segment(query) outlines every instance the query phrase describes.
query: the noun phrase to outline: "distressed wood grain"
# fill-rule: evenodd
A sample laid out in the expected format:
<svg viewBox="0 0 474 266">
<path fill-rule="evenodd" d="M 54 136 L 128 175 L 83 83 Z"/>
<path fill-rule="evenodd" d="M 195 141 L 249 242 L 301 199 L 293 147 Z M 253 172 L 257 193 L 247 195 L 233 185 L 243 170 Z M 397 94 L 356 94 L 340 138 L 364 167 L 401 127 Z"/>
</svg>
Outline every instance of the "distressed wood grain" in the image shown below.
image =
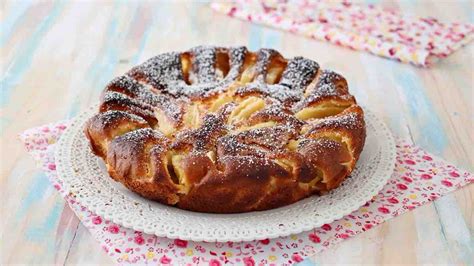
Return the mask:
<svg viewBox="0 0 474 266">
<path fill-rule="evenodd" d="M 1 83 L 0 111 L 1 157 L 1 240 L 0 263 L 85 264 L 112 264 L 110 260 L 60 197 L 49 184 L 44 174 L 38 171 L 15 136 L 23 130 L 53 121 L 72 117 L 95 101 L 103 87 L 110 79 L 149 57 L 170 50 L 182 50 L 199 44 L 233 45 L 246 45 L 252 49 L 267 47 L 278 49 L 286 56 L 302 55 L 317 60 L 323 66 L 343 73 L 349 82 L 351 91 L 362 104 L 382 117 L 396 135 L 408 139 L 432 153 L 470 171 L 474 171 L 474 119 L 473 76 L 474 48 L 472 43 L 429 69 L 418 68 L 279 31 L 229 18 L 212 12 L 204 2 L 181 2 L 103 1 L 1 1 L 0 6 L 0 43 Z M 457 263 L 472 265 L 473 201 L 474 189 L 471 185 L 432 203 L 400 216 L 312 258 L 316 263 L 393 264 Z M 432 16 L 444 20 L 473 22 L 472 1 L 370 1 L 366 2 L 377 3 L 415 15 Z"/>
</svg>

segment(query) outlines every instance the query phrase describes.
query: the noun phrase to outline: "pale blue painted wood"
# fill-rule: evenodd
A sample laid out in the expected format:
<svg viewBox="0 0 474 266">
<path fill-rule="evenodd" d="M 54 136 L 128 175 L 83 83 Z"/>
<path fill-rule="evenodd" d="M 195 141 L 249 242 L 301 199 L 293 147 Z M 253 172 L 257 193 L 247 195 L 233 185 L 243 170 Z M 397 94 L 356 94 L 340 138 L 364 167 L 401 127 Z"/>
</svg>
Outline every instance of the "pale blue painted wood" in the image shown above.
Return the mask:
<svg viewBox="0 0 474 266">
<path fill-rule="evenodd" d="M 161 17 L 158 11 L 159 9 L 157 10 L 155 9 L 152 11 L 151 22 L 146 24 L 146 27 L 143 34 L 138 46 L 137 50 L 134 56 L 131 58 L 130 63 L 131 65 L 135 65 L 139 63 L 140 61 L 146 44 L 155 25 L 156 25 L 156 21 Z M 137 13 L 136 12 L 135 16 L 141 16 L 141 14 Z"/>
<path fill-rule="evenodd" d="M 474 242 L 471 231 L 467 226 L 464 220 L 463 216 L 454 196 L 451 194 L 443 197 L 436 201 L 434 205 L 438 214 L 442 228 L 442 232 L 446 242 L 450 249 L 455 255 L 454 258 L 461 258 L 461 262 L 467 265 L 474 265 Z"/>
<path fill-rule="evenodd" d="M 314 262 L 310 259 L 308 258 L 306 259 L 301 262 L 296 264 L 296 265 L 301 266 L 318 266 L 319 264 L 315 262 Z"/>
<path fill-rule="evenodd" d="M 5 43 L 10 37 L 14 30 L 18 25 L 17 24 L 21 19 L 33 2 L 34 1 L 18 0 L 19 1 L 14 1 L 10 9 L 6 12 L 7 16 L 1 21 L 0 32 L 0 47 L 3 47 Z"/>
<path fill-rule="evenodd" d="M 26 196 L 23 199 L 19 208 L 16 213 L 16 220 L 20 220 L 25 218 L 25 216 L 30 208 L 42 200 L 47 190 L 51 190 L 51 185 L 44 172 L 39 172 L 33 176 L 31 184 L 29 184 Z M 13 182 L 14 178 L 19 175 L 17 171 L 13 171 L 9 179 Z"/>
<path fill-rule="evenodd" d="M 407 117 L 403 115 L 404 111 L 403 107 L 405 104 L 400 99 L 399 91 L 397 93 L 398 79 L 392 74 L 395 69 L 406 66 L 395 62 L 366 53 L 360 53 L 360 64 L 351 66 L 355 68 L 363 68 L 368 84 L 356 84 L 355 89 L 353 84 L 349 84 L 352 92 L 353 90 L 357 100 L 370 109 L 377 112 L 377 114 L 384 117 L 386 122 L 395 136 L 400 138 L 411 139 L 410 131 L 408 126 Z M 386 82 L 381 85 L 380 80 L 381 74 Z"/>
<path fill-rule="evenodd" d="M 97 91 L 101 90 L 112 77 L 116 66 L 119 61 L 120 48 L 129 30 L 129 27 L 124 29 L 119 27 L 119 22 L 121 13 L 120 10 L 124 6 L 124 2 L 120 1 L 114 6 L 111 19 L 110 20 L 105 35 L 106 36 L 105 41 L 101 49 L 101 53 L 92 61 L 89 69 L 87 72 L 87 77 L 96 85 L 93 89 Z M 137 8 L 135 4 L 127 7 L 127 13 L 136 14 Z M 131 22 L 127 25 L 130 26 Z"/>
<path fill-rule="evenodd" d="M 9 63 L 5 68 L 5 71 L 0 79 L 2 92 L 0 100 L 0 106 L 7 104 L 13 89 L 19 82 L 31 65 L 31 61 L 34 54 L 46 32 L 47 32 L 54 23 L 56 19 L 60 14 L 64 6 L 64 2 L 60 1 L 54 3 L 52 9 L 49 13 L 38 25 L 32 34 L 20 47 L 17 51 L 14 61 Z"/>
<path fill-rule="evenodd" d="M 407 105 L 410 117 L 418 123 L 410 126 L 416 127 L 418 134 L 414 136 L 415 142 L 423 147 L 425 147 L 431 152 L 438 155 L 442 154 L 448 142 L 442 123 L 437 114 L 437 109 L 436 111 L 431 102 L 424 92 L 430 88 L 425 88 L 417 75 L 415 74 L 413 69 L 407 68 L 402 69 L 398 68 L 394 68 L 394 75 L 400 86 L 399 87 L 405 99 L 405 104 Z"/>
</svg>

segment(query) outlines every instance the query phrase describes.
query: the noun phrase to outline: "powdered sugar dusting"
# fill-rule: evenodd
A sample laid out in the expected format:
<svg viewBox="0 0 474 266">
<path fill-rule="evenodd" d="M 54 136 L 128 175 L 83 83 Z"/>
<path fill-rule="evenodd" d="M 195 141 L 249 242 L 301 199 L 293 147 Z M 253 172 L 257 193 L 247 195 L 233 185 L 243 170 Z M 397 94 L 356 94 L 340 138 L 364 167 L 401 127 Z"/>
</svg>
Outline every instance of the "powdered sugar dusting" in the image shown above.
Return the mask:
<svg viewBox="0 0 474 266">
<path fill-rule="evenodd" d="M 152 107 L 149 105 L 143 102 L 137 100 L 133 98 L 131 98 L 124 94 L 112 91 L 107 91 L 109 92 L 106 92 L 103 98 L 103 102 L 102 106 L 104 106 L 113 105 L 122 107 L 125 109 L 135 110 L 141 112 L 148 113 L 146 114 L 152 115 Z"/>
<path fill-rule="evenodd" d="M 117 145 L 120 145 L 124 143 L 132 144 L 137 145 L 142 145 L 145 141 L 153 139 L 158 140 L 166 140 L 166 138 L 163 134 L 158 131 L 154 130 L 150 128 L 141 128 L 136 130 L 128 132 L 116 138 L 114 141 Z"/>
<path fill-rule="evenodd" d="M 328 117 L 321 122 L 320 124 L 321 126 L 330 125 L 335 125 L 339 127 L 343 127 L 349 129 L 357 129 L 363 127 L 362 121 L 363 119 L 361 116 L 354 112 L 350 112 L 343 115 L 336 116 L 332 116 Z"/>
<path fill-rule="evenodd" d="M 219 158 L 223 158 L 227 156 L 246 156 L 259 157 L 263 158 L 266 154 L 266 151 L 261 149 L 257 146 L 252 146 L 248 144 L 244 143 L 238 139 L 238 136 L 234 135 L 231 135 L 219 138 L 217 144 L 217 153 Z"/>
<path fill-rule="evenodd" d="M 284 147 L 288 142 L 291 139 L 297 136 L 297 132 L 291 125 L 286 124 L 282 125 L 277 125 L 277 126 L 261 128 L 249 130 L 242 132 L 235 136 L 241 141 L 248 144 L 253 144 L 264 147 L 272 151 L 284 148 Z"/>
<path fill-rule="evenodd" d="M 222 136 L 226 135 L 229 130 L 226 121 L 226 114 L 221 113 L 215 114 L 216 113 L 211 113 L 206 115 L 203 119 L 202 125 L 198 128 L 193 130 L 188 130 L 178 133 L 174 142 L 173 145 L 176 149 L 181 149 L 182 147 L 191 146 L 193 147 L 192 151 L 199 152 L 205 150 L 210 150 L 215 149 L 215 141 Z"/>
<path fill-rule="evenodd" d="M 317 132 L 322 129 L 330 128 L 338 130 L 338 129 L 351 130 L 358 130 L 364 128 L 365 124 L 363 119 L 363 115 L 355 112 L 347 112 L 347 113 L 335 116 L 330 116 L 323 119 L 317 120 L 311 127 L 311 129 L 304 135 L 310 135 L 313 133 Z"/>
<path fill-rule="evenodd" d="M 282 79 L 280 80 L 279 84 L 287 86 L 294 90 L 302 91 L 314 78 L 319 68 L 319 66 L 315 61 L 301 57 L 296 57 L 289 61 L 287 66 L 285 70 L 282 75 Z"/>
<path fill-rule="evenodd" d="M 215 67 L 216 55 L 216 47 L 208 46 L 199 46 L 192 49 L 191 48 L 191 52 L 194 58 L 193 65 L 192 64 L 193 70 L 197 75 L 197 79 L 196 83 L 210 83 L 216 81 L 216 71 Z"/>
<path fill-rule="evenodd" d="M 156 94 L 152 92 L 149 88 L 145 88 L 145 86 L 129 76 L 123 75 L 125 76 L 120 76 L 112 80 L 107 86 L 106 91 L 113 91 L 124 94 L 132 98 L 136 98 L 148 104 L 153 106 L 157 106 L 161 100 Z"/>
<path fill-rule="evenodd" d="M 330 70 L 323 70 L 320 75 L 318 85 L 333 84 L 340 81 L 343 81 L 344 79 L 341 75 L 337 74 L 337 73 Z"/>
<path fill-rule="evenodd" d="M 278 52 L 269 49 L 265 50 L 261 49 L 264 51 L 259 52 L 256 67 L 258 75 L 253 82 L 237 90 L 237 93 L 243 95 L 250 93 L 260 93 L 267 97 L 270 97 L 284 103 L 300 101 L 304 96 L 304 90 L 309 83 L 314 79 L 319 68 L 319 65 L 314 61 L 300 57 L 296 57 L 289 61 L 278 84 L 269 84 L 265 83 L 263 74 L 267 72 L 267 65 L 270 61 L 271 57 L 278 55 Z"/>
<path fill-rule="evenodd" d="M 299 143 L 299 147 L 301 148 L 310 145 L 312 146 L 313 150 L 315 147 L 317 155 L 318 154 L 324 154 L 325 149 L 326 150 L 336 150 L 342 147 L 341 143 L 335 141 L 331 139 L 326 138 L 322 137 L 324 138 L 312 139 L 304 139 Z M 315 145 L 311 145 L 312 144 L 317 144 Z"/>
<path fill-rule="evenodd" d="M 257 74 L 256 81 L 259 83 L 264 83 L 264 79 L 266 72 L 267 74 L 268 65 L 270 62 L 272 57 L 279 55 L 280 54 L 276 51 L 272 49 L 260 49 L 257 54 L 257 61 L 255 65 L 255 70 Z"/>
<path fill-rule="evenodd" d="M 230 80 L 235 80 L 238 76 L 244 61 L 246 55 L 248 51 L 246 47 L 242 46 L 240 47 L 236 47 L 230 48 L 230 64 L 231 68 L 227 76 L 227 78 L 232 79 Z"/>
<path fill-rule="evenodd" d="M 268 84 L 262 83 L 254 82 L 247 85 L 237 89 L 236 94 L 244 96 L 248 94 L 257 93 L 262 94 L 263 96 L 275 99 L 282 103 L 293 102 L 297 101 L 303 97 L 303 91 L 299 90 L 293 90 L 285 86 L 278 84 Z"/>
<path fill-rule="evenodd" d="M 144 79 L 156 88 L 161 89 L 168 91 L 173 94 L 177 94 L 177 92 L 172 85 L 181 85 L 185 84 L 183 76 L 180 55 L 180 53 L 176 52 L 172 52 L 170 53 L 165 53 L 154 57 L 148 60 L 144 63 L 132 69 L 129 74 L 134 77 L 140 79 Z"/>
<path fill-rule="evenodd" d="M 221 171 L 220 175 L 254 175 L 269 181 L 272 177 L 293 175 L 292 166 L 282 165 L 274 161 L 277 156 L 301 153 L 288 159 L 304 165 L 312 162 L 302 162 L 297 160 L 306 160 L 299 149 L 293 150 L 295 144 L 301 145 L 317 141 L 316 149 L 330 149 L 337 153 L 342 145 L 335 140 L 305 140 L 311 133 L 328 128 L 332 130 L 357 130 L 364 126 L 363 117 L 351 111 L 317 120 L 313 118 L 307 121 L 305 116 L 295 115 L 294 106 L 323 97 L 351 97 L 347 91 L 347 85 L 342 77 L 332 72 L 324 71 L 317 77 L 319 66 L 316 62 L 302 57 L 296 57 L 286 62 L 277 51 L 270 49 L 261 49 L 257 52 L 249 55 L 246 47 L 225 48 L 209 46 L 198 46 L 184 53 L 173 52 L 156 56 L 134 68 L 124 76 L 118 77 L 109 83 L 104 94 L 101 110 L 108 119 L 103 123 L 111 124 L 120 119 L 120 112 L 130 112 L 129 116 L 122 116 L 132 121 L 143 123 L 146 119 L 151 128 L 137 129 L 118 137 L 113 140 L 114 149 L 124 145 L 134 157 L 146 145 L 145 151 L 166 152 L 170 151 L 174 154 L 203 154 L 216 164 L 215 171 Z M 251 95 L 264 99 L 256 101 L 243 99 Z M 252 69 L 244 69 L 244 62 L 252 62 L 256 55 L 255 64 L 245 64 Z M 316 87 L 305 97 L 307 88 L 310 84 Z M 271 84 L 267 83 L 267 75 L 270 69 L 272 75 Z M 310 126 L 310 130 L 300 136 L 305 125 Z M 241 79 L 241 73 L 245 71 L 250 74 Z M 162 113 L 173 122 L 161 119 Z M 227 93 L 223 98 L 218 96 L 222 93 Z M 152 146 L 160 146 L 159 150 L 155 150 Z M 152 128 L 163 130 L 166 136 L 161 132 Z M 104 112 L 110 109 L 119 111 Z M 361 134 L 365 136 L 365 132 L 357 131 Z"/>
<path fill-rule="evenodd" d="M 180 53 L 174 52 L 162 54 L 154 57 L 129 72 L 129 76 L 122 76 L 115 79 L 108 85 L 109 92 L 105 94 L 104 102 L 113 101 L 126 105 L 130 105 L 132 109 L 152 110 L 150 106 L 161 109 L 165 115 L 175 121 L 181 121 L 183 114 L 183 106 L 187 106 L 189 99 L 199 99 L 224 92 L 240 75 L 247 52 L 246 47 L 221 48 L 210 46 L 198 46 L 188 51 L 191 56 L 192 72 L 195 76 L 191 84 L 185 84 L 183 77 Z M 269 64 L 273 57 L 281 55 L 273 49 L 260 49 L 257 53 L 257 60 L 255 66 L 256 78 L 251 82 L 237 89 L 235 94 L 243 96 L 249 93 L 257 93 L 269 99 L 274 99 L 273 103 L 258 113 L 262 121 L 275 121 L 285 129 L 296 131 L 303 123 L 281 108 L 289 103 L 311 102 L 325 96 L 343 96 L 348 93 L 338 88 L 337 83 L 346 82 L 342 77 L 331 71 L 321 71 L 316 87 L 305 100 L 304 91 L 319 71 L 319 65 L 314 61 L 299 56 L 289 60 L 278 84 L 266 84 L 265 77 Z M 177 140 L 189 142 L 198 150 L 208 147 L 211 140 L 208 136 L 218 131 L 225 131 L 230 129 L 222 126 L 226 123 L 220 115 L 206 115 L 199 129 L 188 131 L 184 131 Z M 273 132 L 266 129 L 253 130 L 243 135 L 248 139 L 260 139 L 262 145 L 266 145 L 276 140 L 275 132 L 279 132 L 278 127 L 273 127 Z M 216 54 L 218 50 L 228 52 L 230 69 L 226 76 L 219 80 L 216 74 Z M 347 116 L 331 117 L 321 122 L 320 126 L 328 123 L 352 126 L 357 123 L 355 117 Z M 241 138 L 232 138 L 227 141 L 231 143 Z M 150 84 L 156 91 L 151 91 L 146 84 Z M 262 134 L 266 134 L 266 139 L 262 139 Z M 141 84 L 138 80 L 146 83 Z"/>
<path fill-rule="evenodd" d="M 141 117 L 127 112 L 114 110 L 111 110 L 98 114 L 98 117 L 103 125 L 106 126 L 113 124 L 115 124 L 119 119 L 123 119 L 124 118 L 131 122 L 144 123 L 146 123 L 146 120 L 145 120 Z"/>
</svg>

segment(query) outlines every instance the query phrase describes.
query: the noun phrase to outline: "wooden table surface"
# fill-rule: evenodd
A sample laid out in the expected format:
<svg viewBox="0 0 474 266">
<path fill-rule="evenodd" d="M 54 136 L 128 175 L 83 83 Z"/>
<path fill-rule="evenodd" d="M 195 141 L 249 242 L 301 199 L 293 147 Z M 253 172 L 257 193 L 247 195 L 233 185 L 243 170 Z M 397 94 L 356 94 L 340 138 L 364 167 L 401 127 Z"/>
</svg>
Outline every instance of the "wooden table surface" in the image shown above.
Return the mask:
<svg viewBox="0 0 474 266">
<path fill-rule="evenodd" d="M 106 83 L 139 62 L 159 53 L 172 50 L 183 50 L 199 44 L 246 45 L 255 50 L 261 47 L 271 47 L 279 50 L 287 57 L 301 55 L 317 60 L 323 66 L 344 74 L 350 85 L 350 89 L 358 101 L 382 117 L 396 135 L 410 139 L 428 151 L 472 172 L 474 151 L 473 44 L 469 45 L 429 69 L 424 69 L 399 63 L 361 52 L 357 52 L 226 17 L 212 12 L 205 3 L 175 2 L 155 3 L 136 1 L 93 1 L 65 1 L 9 1 L 1 3 L 1 110 L 1 243 L 0 264 L 19 263 L 70 264 L 112 264 L 110 260 L 38 169 L 17 138 L 17 134 L 28 128 L 54 121 L 73 117 L 98 99 L 99 94 Z M 473 206 L 474 186 L 471 185 L 429 204 L 387 222 L 310 259 L 318 263 L 398 263 L 402 264 L 425 263 L 459 263 L 473 265 Z M 474 12 L 470 1 L 404 1 L 400 3 L 384 1 L 380 4 L 418 15 L 430 16 L 449 21 L 457 20 L 472 23 Z"/>
</svg>

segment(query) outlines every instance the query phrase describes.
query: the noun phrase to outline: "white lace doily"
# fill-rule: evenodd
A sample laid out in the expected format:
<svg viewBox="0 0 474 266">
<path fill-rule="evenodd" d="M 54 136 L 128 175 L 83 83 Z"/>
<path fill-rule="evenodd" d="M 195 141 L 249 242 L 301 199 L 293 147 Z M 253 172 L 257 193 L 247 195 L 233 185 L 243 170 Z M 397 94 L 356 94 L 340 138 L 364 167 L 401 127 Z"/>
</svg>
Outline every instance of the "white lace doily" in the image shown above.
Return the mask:
<svg viewBox="0 0 474 266">
<path fill-rule="evenodd" d="M 91 107 L 88 111 L 81 114 L 74 120 L 61 137 L 56 149 L 56 161 L 59 180 L 65 190 L 75 197 L 81 204 L 102 217 L 129 228 L 158 236 L 198 241 L 249 241 L 290 235 L 316 228 L 340 218 L 356 210 L 378 193 L 386 183 L 393 171 L 395 160 L 395 143 L 393 137 L 385 124 L 370 112 L 365 112 L 367 131 L 366 144 L 355 169 L 350 177 L 338 188 L 323 196 L 313 196 L 288 206 L 266 211 L 237 214 L 211 214 L 192 212 L 164 205 L 142 198 L 110 178 L 101 159 L 93 155 L 88 146 L 88 142 L 83 133 L 83 123 L 96 112 L 96 107 Z"/>
</svg>

